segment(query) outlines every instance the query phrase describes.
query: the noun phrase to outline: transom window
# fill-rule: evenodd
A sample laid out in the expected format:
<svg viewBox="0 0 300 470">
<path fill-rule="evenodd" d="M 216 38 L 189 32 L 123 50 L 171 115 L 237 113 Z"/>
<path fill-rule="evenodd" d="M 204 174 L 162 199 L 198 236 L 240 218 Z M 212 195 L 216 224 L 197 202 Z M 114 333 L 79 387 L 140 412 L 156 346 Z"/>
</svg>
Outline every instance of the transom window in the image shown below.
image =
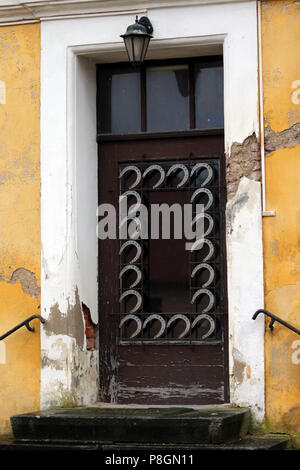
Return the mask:
<svg viewBox="0 0 300 470">
<path fill-rule="evenodd" d="M 170 61 L 169 63 L 147 62 L 139 68 L 135 68 L 126 64 L 111 64 L 103 66 L 98 65 L 98 134 L 135 134 L 143 132 L 154 132 L 183 131 L 197 129 L 218 129 L 223 128 L 224 121 L 223 112 L 223 70 L 222 57 L 207 57 L 186 60 Z"/>
</svg>

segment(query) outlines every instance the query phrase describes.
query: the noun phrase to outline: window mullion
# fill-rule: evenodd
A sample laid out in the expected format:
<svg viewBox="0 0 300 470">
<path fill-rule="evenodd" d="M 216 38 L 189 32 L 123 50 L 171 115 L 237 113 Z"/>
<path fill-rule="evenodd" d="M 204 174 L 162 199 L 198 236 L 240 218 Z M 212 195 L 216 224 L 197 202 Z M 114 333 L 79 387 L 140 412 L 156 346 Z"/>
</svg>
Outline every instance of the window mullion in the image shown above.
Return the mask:
<svg viewBox="0 0 300 470">
<path fill-rule="evenodd" d="M 141 132 L 146 132 L 147 130 L 147 111 L 146 104 L 147 106 L 146 99 L 146 67 L 141 66 L 140 72 L 141 88 L 140 86 L 141 94 Z"/>
<path fill-rule="evenodd" d="M 189 65 L 189 101 L 190 121 L 190 129 L 195 129 L 195 77 L 194 64 L 192 61 Z"/>
</svg>

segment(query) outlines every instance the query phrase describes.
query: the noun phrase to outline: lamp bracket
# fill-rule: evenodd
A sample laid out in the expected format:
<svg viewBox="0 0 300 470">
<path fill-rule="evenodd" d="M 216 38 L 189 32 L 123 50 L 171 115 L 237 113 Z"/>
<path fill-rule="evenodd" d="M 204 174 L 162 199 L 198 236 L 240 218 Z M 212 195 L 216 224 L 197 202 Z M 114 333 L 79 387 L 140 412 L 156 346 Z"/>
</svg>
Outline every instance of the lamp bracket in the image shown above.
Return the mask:
<svg viewBox="0 0 300 470">
<path fill-rule="evenodd" d="M 147 33 L 151 35 L 153 31 L 153 27 L 148 17 L 144 16 L 138 20 L 138 23 L 145 27 L 147 31 Z"/>
</svg>

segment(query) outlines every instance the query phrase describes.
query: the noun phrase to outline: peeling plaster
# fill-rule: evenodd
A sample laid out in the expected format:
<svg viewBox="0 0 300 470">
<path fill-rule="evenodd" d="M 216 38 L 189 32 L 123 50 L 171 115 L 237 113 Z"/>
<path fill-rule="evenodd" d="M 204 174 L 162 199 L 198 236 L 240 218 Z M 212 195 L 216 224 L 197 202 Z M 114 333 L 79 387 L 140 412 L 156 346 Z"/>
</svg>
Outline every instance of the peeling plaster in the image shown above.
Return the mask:
<svg viewBox="0 0 300 470">
<path fill-rule="evenodd" d="M 75 290 L 75 302 L 71 305 L 69 299 L 67 310 L 64 314 L 61 310 L 57 301 L 50 309 L 50 313 L 46 322 L 42 327 L 42 342 L 43 346 L 42 355 L 42 378 L 41 403 L 43 408 L 57 406 L 61 407 L 85 405 L 94 403 L 98 400 L 99 382 L 98 350 L 86 350 L 85 323 L 78 287 Z"/>
<path fill-rule="evenodd" d="M 231 402 L 239 406 L 250 406 L 255 420 L 260 421 L 264 416 L 264 358 L 264 318 L 258 318 L 255 323 L 252 318 L 254 312 L 264 304 L 263 279 L 263 270 L 261 200 L 261 184 L 244 176 L 240 179 L 236 194 L 227 202 L 226 213 L 228 280 L 228 304 L 230 349 L 229 364 L 231 383 Z"/>
<path fill-rule="evenodd" d="M 38 296 L 40 292 L 40 288 L 37 284 L 37 282 L 35 274 L 27 269 L 23 268 L 19 268 L 15 270 L 11 276 L 9 283 L 12 284 L 16 284 L 14 283 L 20 282 L 21 285 L 24 292 L 34 298 Z"/>
<path fill-rule="evenodd" d="M 76 347 L 74 341 L 72 344 L 72 367 L 73 373 L 71 379 L 71 390 L 76 399 L 80 404 L 91 403 L 95 402 L 97 400 L 99 391 L 99 379 L 98 356 L 98 351 L 83 351 Z"/>
<path fill-rule="evenodd" d="M 98 399 L 99 387 L 98 351 L 84 351 L 78 345 L 75 338 L 68 335 L 53 335 L 47 336 L 47 348 L 42 351 L 42 375 L 41 406 L 42 408 L 79 406 L 96 403 Z"/>
<path fill-rule="evenodd" d="M 40 59 L 41 52 L 40 41 L 40 23 L 23 25 L 8 25 L 0 30 L 0 54 L 1 60 L 0 93 L 0 189 L 1 235 L 0 314 L 1 334 L 20 323 L 33 314 L 39 313 L 40 291 L 40 251 L 41 247 L 40 226 Z M 39 408 L 41 348 L 40 341 L 40 323 L 35 321 L 32 325 L 35 329 L 35 333 L 30 333 L 24 328 L 0 343 L 0 433 L 10 432 L 9 417 L 14 414 L 23 413 Z M 31 83 L 35 83 L 36 103 L 32 102 L 27 91 Z"/>
<path fill-rule="evenodd" d="M 300 122 L 297 122 L 289 128 L 277 133 L 272 130 L 269 125 L 265 129 L 265 149 L 266 153 L 269 153 L 279 149 L 288 148 L 300 145 Z"/>
<path fill-rule="evenodd" d="M 44 326 L 44 331 L 49 335 L 55 334 L 56 335 L 67 335 L 75 338 L 77 343 L 80 348 L 84 348 L 84 324 L 81 306 L 81 304 L 78 293 L 78 289 L 76 287 L 75 296 L 75 304 L 71 306 L 69 303 L 68 308 L 66 315 L 60 311 L 58 303 L 57 303 L 50 308 L 50 314 Z"/>
<path fill-rule="evenodd" d="M 94 237 L 94 189 L 93 182 L 97 173 L 94 166 L 96 152 L 94 135 L 96 127 L 95 116 L 91 111 L 95 105 L 95 73 L 88 67 L 90 48 L 91 43 L 103 62 L 119 53 L 108 19 L 84 19 L 76 20 L 42 22 L 42 66 L 41 70 L 42 84 L 41 116 L 42 204 L 42 237 L 46 267 L 50 268 L 48 275 L 56 274 L 56 264 L 64 248 L 56 243 L 58 233 L 61 229 L 63 243 L 67 244 L 69 252 L 69 265 L 61 269 L 62 276 L 59 283 L 53 279 L 45 281 L 43 308 L 48 312 L 57 300 L 61 311 L 66 298 L 70 296 L 74 285 L 79 286 L 80 298 L 90 308 L 92 316 L 96 320 L 96 272 L 92 263 L 96 264 L 96 253 L 86 231 L 92 228 Z M 161 24 L 158 40 L 162 42 L 166 54 L 178 49 L 188 53 L 193 39 L 193 47 L 203 47 L 203 39 L 218 34 L 224 36 L 225 82 L 225 147 L 229 156 L 233 147 L 233 154 L 228 167 L 236 162 L 238 171 L 239 161 L 235 154 L 235 147 L 254 131 L 257 136 L 259 125 L 258 117 L 256 9 L 255 1 L 236 5 L 197 7 L 186 10 L 187 17 L 181 38 L 177 38 L 176 25 L 181 13 L 180 9 L 172 9 L 167 28 Z M 97 351 L 81 351 L 73 337 L 64 335 L 64 340 L 69 346 L 69 372 L 74 370 L 71 343 L 75 348 L 76 354 L 83 355 L 81 367 L 86 366 L 85 388 L 89 390 L 93 385 L 90 378 L 89 360 Z M 48 367 L 42 373 L 42 403 L 47 401 L 46 394 L 61 390 L 56 384 L 61 378 L 64 390 L 72 392 L 72 379 L 58 375 L 48 376 Z M 255 179 L 259 160 L 256 146 L 251 156 L 255 161 L 249 171 L 239 174 L 233 169 L 232 173 L 236 179 L 228 182 L 235 186 L 229 196 L 235 193 L 241 177 L 247 174 Z M 243 296 L 236 295 L 238 288 L 234 284 L 232 314 L 235 320 L 240 312 L 244 318 L 243 308 L 244 304 Z M 249 238 L 245 235 L 246 243 L 241 247 L 239 255 L 243 258 L 247 249 L 253 256 L 254 262 L 261 262 L 261 253 L 248 246 Z M 57 336 L 44 334 L 42 344 L 46 355 Z M 238 350 L 245 351 L 238 330 L 234 337 Z M 55 214 L 56 224 L 49 227 L 48 213 Z M 74 274 L 75 252 L 78 256 L 80 270 Z M 198 11 L 208 21 L 202 21 L 199 30 Z M 254 277 L 245 271 L 243 276 L 251 283 Z M 53 151 L 60 156 L 59 163 L 51 158 Z M 65 227 L 72 227 L 74 223 L 74 233 L 64 232 Z M 239 271 L 234 277 L 233 284 L 239 283 L 240 277 Z M 116 24 L 123 22 L 123 17 L 113 17 Z M 54 77 L 52 73 L 53 67 L 61 72 Z M 80 58 L 76 55 L 79 44 L 82 49 Z M 78 198 L 74 209 L 72 203 L 76 193 Z M 115 50 L 106 47 L 110 42 L 116 46 Z M 261 218 L 261 212 L 257 202 L 257 215 Z M 153 13 L 158 18 L 161 13 L 159 9 Z M 254 401 L 251 397 L 247 403 L 250 407 Z M 247 295 L 250 289 L 248 284 L 244 289 Z M 257 182 L 255 191 L 260 192 L 260 187 Z M 52 120 L 54 110 L 58 119 Z M 65 50 L 75 53 L 66 56 Z M 256 328 L 251 337 L 256 339 Z M 86 87 L 87 81 L 90 85 L 88 94 Z M 73 194 L 65 191 L 72 187 Z M 64 126 L 66 120 L 73 125 Z M 70 152 L 65 151 L 70 143 Z M 85 155 L 85 160 L 77 156 Z M 236 246 L 230 246 L 233 252 Z M 93 142 L 93 146 L 86 143 Z"/>
<path fill-rule="evenodd" d="M 58 337 L 57 341 L 55 343 L 55 347 L 52 348 L 51 355 L 45 356 L 42 357 L 42 368 L 47 367 L 59 371 L 65 370 L 68 363 L 68 351 L 67 346 L 64 341 L 62 337 Z"/>
<path fill-rule="evenodd" d="M 226 169 L 227 195 L 228 199 L 230 199 L 235 195 L 241 178 L 246 177 L 255 181 L 261 181 L 261 176 L 260 149 L 256 135 L 253 133 L 245 139 L 242 143 L 234 142 L 231 147 L 230 155 L 227 156 Z"/>
</svg>

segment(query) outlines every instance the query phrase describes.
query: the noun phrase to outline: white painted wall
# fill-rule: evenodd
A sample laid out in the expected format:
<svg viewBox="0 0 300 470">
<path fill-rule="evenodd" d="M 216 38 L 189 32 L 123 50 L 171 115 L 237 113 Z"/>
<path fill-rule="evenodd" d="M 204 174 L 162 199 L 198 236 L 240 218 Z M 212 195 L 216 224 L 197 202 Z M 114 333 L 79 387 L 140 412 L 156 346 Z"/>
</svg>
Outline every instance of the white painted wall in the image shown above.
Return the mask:
<svg viewBox="0 0 300 470">
<path fill-rule="evenodd" d="M 90 308 L 94 320 L 97 315 L 97 258 L 96 223 L 97 187 L 96 170 L 97 154 L 95 140 L 96 125 L 95 98 L 96 77 L 93 62 L 106 62 L 127 59 L 119 36 L 135 18 L 123 10 L 111 15 L 42 21 L 41 118 L 42 199 L 42 235 L 43 257 L 42 282 L 42 307 L 45 318 L 49 315 L 51 306 L 58 302 L 60 310 L 66 313 L 69 305 L 75 302 L 75 290 L 78 286 L 80 299 Z M 224 51 L 225 148 L 229 155 L 232 142 L 241 142 L 254 132 L 258 133 L 257 45 L 256 14 L 256 1 L 252 0 L 248 2 L 217 4 L 206 4 L 160 8 L 156 2 L 154 10 L 149 2 L 148 14 L 154 27 L 154 38 L 151 42 L 148 58 L 160 58 L 201 55 L 214 48 Z M 249 330 L 249 320 L 255 309 L 263 307 L 263 268 L 262 247 L 255 239 L 261 240 L 260 184 L 255 182 L 255 187 L 251 184 L 244 190 L 249 192 L 248 205 L 244 206 L 242 220 L 254 235 L 250 237 L 247 229 L 240 233 L 238 248 L 232 236 L 227 239 L 229 279 L 229 307 L 231 351 L 238 351 L 242 360 L 256 373 L 253 381 L 248 381 L 246 386 L 232 381 L 231 400 L 235 403 L 252 407 L 259 420 L 264 414 L 264 387 L 263 322 L 259 322 Z M 46 367 L 42 372 L 42 397 L 46 395 L 56 375 L 49 382 Z M 251 253 L 251 268 L 239 272 L 236 256 L 247 263 L 249 259 L 247 253 Z M 47 356 L 50 346 L 47 342 L 47 335 L 42 335 L 43 356 Z M 251 285 L 252 293 L 251 303 L 247 303 L 249 289 Z M 260 348 L 251 348 L 252 342 Z"/>
<path fill-rule="evenodd" d="M 229 202 L 226 210 L 227 254 L 229 329 L 230 338 L 229 347 L 230 352 L 229 356 L 231 401 L 242 406 L 251 406 L 255 416 L 260 420 L 264 418 L 264 318 L 258 318 L 253 322 L 252 317 L 254 312 L 259 309 L 259 305 L 263 305 L 263 271 L 262 258 L 258 261 L 258 255 L 262 257 L 262 227 L 261 184 L 245 177 L 240 182 L 237 193 Z"/>
<path fill-rule="evenodd" d="M 98 205 L 98 176 L 96 131 L 96 93 L 95 66 L 90 60 L 84 57 L 78 57 L 75 63 L 76 69 L 75 73 L 76 81 L 69 97 L 68 102 L 71 106 L 75 103 L 76 123 L 75 134 L 73 133 L 72 120 L 70 127 L 70 147 L 75 143 L 74 153 L 76 164 L 74 175 L 76 192 L 73 196 L 76 202 L 74 236 L 76 240 L 75 251 L 78 257 L 79 279 L 78 283 L 81 301 L 89 307 L 94 321 L 98 322 L 98 287 L 97 278 L 98 266 L 96 228 L 98 220 L 95 209 Z"/>
</svg>

